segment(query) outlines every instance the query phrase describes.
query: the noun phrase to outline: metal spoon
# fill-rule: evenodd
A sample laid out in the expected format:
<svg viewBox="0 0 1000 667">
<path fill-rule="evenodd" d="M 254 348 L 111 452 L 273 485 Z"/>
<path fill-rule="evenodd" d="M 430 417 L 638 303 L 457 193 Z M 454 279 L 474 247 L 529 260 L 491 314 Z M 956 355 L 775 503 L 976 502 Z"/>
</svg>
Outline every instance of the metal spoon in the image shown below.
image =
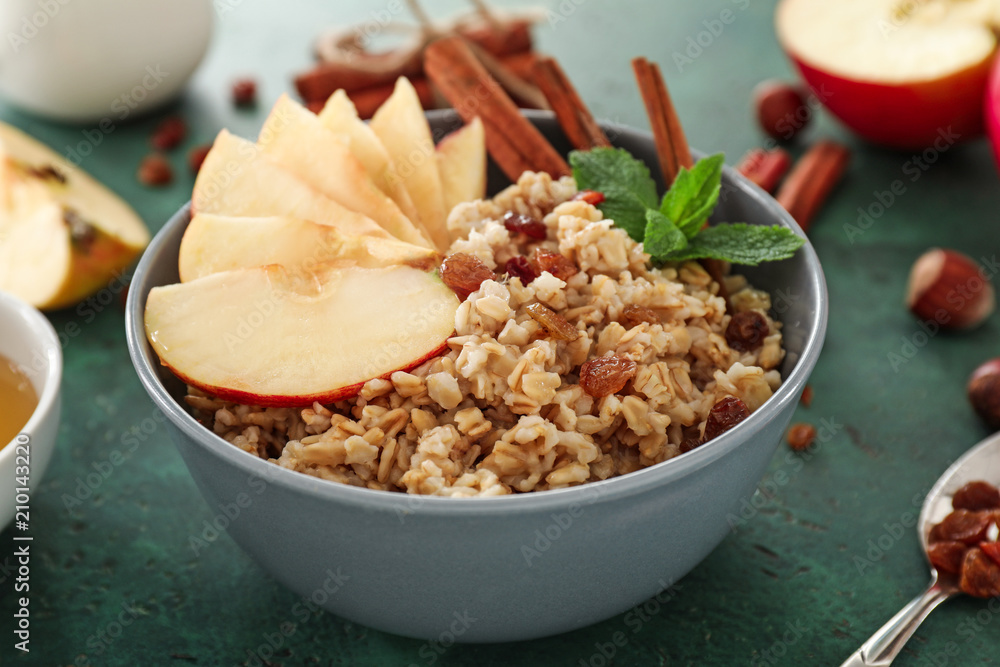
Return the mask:
<svg viewBox="0 0 1000 667">
<path fill-rule="evenodd" d="M 940 572 L 931 567 L 931 583 L 925 591 L 909 603 L 875 633 L 853 654 L 840 667 L 888 667 L 930 612 L 941 603 L 961 592 L 958 586 L 958 576 Z M 956 491 L 969 482 L 981 480 L 1000 485 L 1000 432 L 985 439 L 953 463 L 938 480 L 925 498 L 917 526 L 918 532 L 925 554 L 929 546 L 928 539 L 931 528 L 945 518 L 952 510 L 951 499 Z"/>
</svg>

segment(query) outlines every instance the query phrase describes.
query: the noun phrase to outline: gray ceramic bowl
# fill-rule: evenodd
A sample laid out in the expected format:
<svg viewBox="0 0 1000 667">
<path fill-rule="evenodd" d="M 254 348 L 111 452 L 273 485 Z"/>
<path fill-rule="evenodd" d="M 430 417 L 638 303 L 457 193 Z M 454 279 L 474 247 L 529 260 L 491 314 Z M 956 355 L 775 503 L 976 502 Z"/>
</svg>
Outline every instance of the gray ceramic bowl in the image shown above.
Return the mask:
<svg viewBox="0 0 1000 667">
<path fill-rule="evenodd" d="M 186 207 L 170 220 L 150 244 L 134 275 L 127 303 L 128 346 L 138 375 L 155 404 L 166 414 L 172 437 L 219 525 L 264 569 L 298 594 L 347 619 L 388 632 L 432 640 L 476 642 L 526 640 L 580 628 L 623 612 L 677 581 L 709 554 L 730 530 L 727 520 L 754 492 L 786 428 L 822 346 L 827 316 L 827 296 L 821 267 L 812 248 L 806 244 L 793 259 L 745 271 L 755 285 L 776 294 L 774 307 L 783 323 L 788 354 L 782 370 L 785 383 L 767 403 L 743 423 L 708 444 L 669 461 L 621 477 L 568 489 L 486 499 L 419 497 L 350 487 L 286 470 L 237 449 L 196 422 L 181 401 L 184 386 L 161 367 L 144 336 L 142 314 L 151 287 L 177 282 L 178 247 L 190 216 Z M 714 218 L 799 228 L 771 198 L 728 168 L 724 176 L 724 197 Z M 631 129 L 609 127 L 615 142 L 652 165 L 656 164 L 651 136 Z M 529 118 L 562 150 L 568 149 L 556 124 L 547 114 L 533 113 Z M 451 113 L 430 113 L 435 131 L 456 124 Z M 502 185 L 493 174 L 491 185 Z"/>
</svg>

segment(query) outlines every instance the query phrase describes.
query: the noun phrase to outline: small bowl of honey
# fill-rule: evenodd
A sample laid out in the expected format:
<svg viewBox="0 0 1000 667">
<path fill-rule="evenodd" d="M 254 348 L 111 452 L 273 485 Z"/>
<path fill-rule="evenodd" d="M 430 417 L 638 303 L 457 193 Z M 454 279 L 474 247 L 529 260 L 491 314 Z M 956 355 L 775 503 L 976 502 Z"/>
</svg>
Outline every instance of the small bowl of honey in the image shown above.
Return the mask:
<svg viewBox="0 0 1000 667">
<path fill-rule="evenodd" d="M 13 490 L 0 495 L 0 530 L 6 528 L 16 515 L 22 515 L 19 525 L 27 531 L 30 494 L 36 489 L 52 456 L 59 427 L 62 366 L 62 356 L 58 336 L 48 319 L 32 306 L 7 293 L 0 291 L 0 488 Z"/>
</svg>

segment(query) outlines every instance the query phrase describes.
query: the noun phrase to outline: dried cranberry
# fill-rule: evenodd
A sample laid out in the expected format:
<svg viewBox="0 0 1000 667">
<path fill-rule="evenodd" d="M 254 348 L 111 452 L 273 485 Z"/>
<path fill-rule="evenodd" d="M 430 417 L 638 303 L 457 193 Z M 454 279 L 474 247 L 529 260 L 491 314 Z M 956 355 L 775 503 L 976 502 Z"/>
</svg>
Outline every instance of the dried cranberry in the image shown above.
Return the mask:
<svg viewBox="0 0 1000 667">
<path fill-rule="evenodd" d="M 547 238 L 547 228 L 541 221 L 524 215 L 515 213 L 511 211 L 506 213 L 502 220 L 505 227 L 510 233 L 521 233 L 533 239 L 542 240 Z"/>
<path fill-rule="evenodd" d="M 174 148 L 182 142 L 187 133 L 187 126 L 183 119 L 176 117 L 168 117 L 159 124 L 151 136 L 150 141 L 153 147 L 158 150 L 169 150 Z"/>
<path fill-rule="evenodd" d="M 932 565 L 941 572 L 956 574 L 960 572 L 965 553 L 968 547 L 965 543 L 954 541 L 945 541 L 933 544 L 928 547 L 927 554 Z"/>
<path fill-rule="evenodd" d="M 599 398 L 615 394 L 622 390 L 627 382 L 635 375 L 637 367 L 635 362 L 625 357 L 617 355 L 596 358 L 584 363 L 580 370 L 580 386 L 588 395 Z"/>
<path fill-rule="evenodd" d="M 750 413 L 743 401 L 729 395 L 717 402 L 711 409 L 706 422 L 703 440 L 707 442 L 729 430 L 748 417 Z"/>
<path fill-rule="evenodd" d="M 731 319 L 725 333 L 725 337 L 731 348 L 742 351 L 752 351 L 761 347 L 770 330 L 766 318 L 757 311 L 742 311 L 734 314 Z"/>
<path fill-rule="evenodd" d="M 996 509 L 1000 509 L 1000 489 L 984 481 L 974 481 L 963 486 L 953 495 L 952 504 L 954 509 L 963 509 L 972 511 Z"/>
<path fill-rule="evenodd" d="M 532 319 L 539 323 L 546 331 L 549 335 L 558 340 L 565 340 L 570 341 L 575 340 L 580 336 L 580 332 L 562 316 L 543 305 L 539 303 L 533 303 L 526 306 L 526 310 Z"/>
<path fill-rule="evenodd" d="M 169 163 L 163 155 L 158 153 L 154 153 L 145 157 L 140 164 L 137 174 L 138 180 L 145 185 L 152 186 L 160 186 L 168 184 L 173 180 L 173 171 Z"/>
<path fill-rule="evenodd" d="M 198 174 L 203 163 L 211 149 L 211 145 L 203 145 L 197 146 L 188 153 L 188 164 L 193 174 Z"/>
<path fill-rule="evenodd" d="M 590 190 L 581 190 L 571 199 L 583 201 L 593 206 L 596 206 L 602 203 L 605 199 L 605 195 L 601 192 Z"/>
<path fill-rule="evenodd" d="M 238 107 L 251 107 L 256 105 L 257 84 L 255 80 L 247 78 L 243 78 L 235 81 L 232 85 L 232 96 L 233 104 Z"/>
<path fill-rule="evenodd" d="M 570 259 L 559 253 L 537 248 L 536 248 L 531 261 L 532 265 L 539 274 L 546 271 L 560 280 L 567 280 L 574 275 L 579 272 L 579 268 Z"/>
<path fill-rule="evenodd" d="M 473 292 L 477 290 L 485 280 L 495 279 L 495 275 L 478 257 L 464 253 L 454 253 L 444 259 L 439 270 L 442 281 L 456 293 L 461 300 L 465 299 Z"/>
<path fill-rule="evenodd" d="M 807 423 L 796 423 L 791 426 L 786 435 L 787 441 L 791 449 L 795 451 L 803 451 L 808 449 L 813 443 L 817 434 L 815 427 Z"/>
<path fill-rule="evenodd" d="M 992 515 L 987 512 L 976 512 L 960 509 L 954 511 L 938 524 L 931 529 L 930 536 L 930 542 L 951 541 L 959 541 L 969 545 L 975 545 L 985 539 L 989 527 L 993 521 Z"/>
<path fill-rule="evenodd" d="M 645 306 L 633 304 L 628 304 L 623 309 L 621 315 L 621 323 L 630 328 L 637 326 L 642 323 L 655 324 L 660 324 L 660 319 L 656 312 L 650 308 Z"/>
<path fill-rule="evenodd" d="M 1000 565 L 978 548 L 974 546 L 966 552 L 961 568 L 960 587 L 963 592 L 976 597 L 985 598 L 1000 596 Z"/>
<path fill-rule="evenodd" d="M 530 284 L 537 276 L 529 261 L 524 256 L 516 256 L 507 261 L 505 267 L 507 274 L 511 277 L 518 277 L 523 285 Z"/>
</svg>

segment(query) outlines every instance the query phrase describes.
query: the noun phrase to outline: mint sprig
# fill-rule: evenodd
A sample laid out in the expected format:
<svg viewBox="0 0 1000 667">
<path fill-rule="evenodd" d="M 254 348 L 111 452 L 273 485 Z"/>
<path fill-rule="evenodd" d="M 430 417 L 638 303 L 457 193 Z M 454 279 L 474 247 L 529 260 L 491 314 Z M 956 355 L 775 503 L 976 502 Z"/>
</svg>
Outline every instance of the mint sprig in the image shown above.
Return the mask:
<svg viewBox="0 0 1000 667">
<path fill-rule="evenodd" d="M 704 223 L 716 206 L 720 195 L 724 155 L 718 154 L 702 159 L 690 169 L 682 168 L 673 184 L 657 205 L 656 186 L 645 165 L 623 149 L 597 148 L 589 151 L 574 151 L 569 156 L 578 188 L 603 192 L 605 199 L 599 206 L 606 218 L 611 219 L 637 242 L 642 242 L 655 263 L 710 258 L 746 265 L 789 258 L 805 241 L 789 229 L 779 226 L 760 226 L 743 223 L 720 223 L 705 228 Z"/>
</svg>

